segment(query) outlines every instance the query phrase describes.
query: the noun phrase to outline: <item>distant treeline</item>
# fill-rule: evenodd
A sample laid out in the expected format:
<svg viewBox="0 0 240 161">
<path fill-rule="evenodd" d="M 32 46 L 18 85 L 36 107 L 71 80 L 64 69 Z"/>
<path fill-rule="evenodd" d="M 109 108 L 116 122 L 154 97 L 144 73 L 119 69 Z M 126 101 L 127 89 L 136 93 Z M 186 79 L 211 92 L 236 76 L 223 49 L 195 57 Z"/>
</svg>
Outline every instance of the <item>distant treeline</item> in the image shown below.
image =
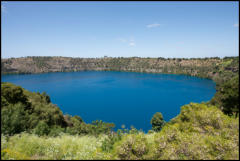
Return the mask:
<svg viewBox="0 0 240 161">
<path fill-rule="evenodd" d="M 184 74 L 204 78 L 208 78 L 212 79 L 217 82 L 221 82 L 226 80 L 234 75 L 234 74 L 239 72 L 239 57 L 226 57 L 222 59 L 217 57 L 209 58 L 161 58 L 163 57 L 155 58 L 143 58 L 135 57 L 125 58 L 121 57 L 115 58 L 108 57 L 100 58 L 82 58 L 60 57 L 22 57 L 24 58 L 19 58 L 1 59 L 1 70 L 3 74 L 16 73 L 24 74 L 29 73 L 58 72 L 83 71 L 87 70 L 116 71 L 127 71 L 153 73 Z"/>
</svg>

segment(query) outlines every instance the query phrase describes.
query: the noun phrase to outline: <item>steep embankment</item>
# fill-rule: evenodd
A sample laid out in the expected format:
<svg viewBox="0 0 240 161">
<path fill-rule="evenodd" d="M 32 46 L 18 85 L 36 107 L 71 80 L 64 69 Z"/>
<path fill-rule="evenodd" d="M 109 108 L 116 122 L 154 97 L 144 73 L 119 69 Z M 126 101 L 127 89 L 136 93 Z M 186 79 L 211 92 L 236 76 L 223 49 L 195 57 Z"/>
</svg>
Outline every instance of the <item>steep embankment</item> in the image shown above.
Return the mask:
<svg viewBox="0 0 240 161">
<path fill-rule="evenodd" d="M 212 79 L 217 82 L 220 81 L 224 81 L 231 77 L 239 71 L 238 57 L 233 57 L 221 59 L 219 58 L 196 58 L 188 59 L 180 58 L 176 59 L 152 58 L 140 58 L 136 57 L 126 58 L 113 58 L 109 57 L 103 58 L 82 58 L 60 57 L 22 57 L 24 58 L 19 58 L 1 59 L 1 69 L 2 73 L 32 73 L 55 72 L 67 72 L 72 71 L 95 70 L 108 70 L 123 71 L 146 72 L 160 73 L 179 74 L 184 74 L 188 75 L 195 76 Z"/>
</svg>

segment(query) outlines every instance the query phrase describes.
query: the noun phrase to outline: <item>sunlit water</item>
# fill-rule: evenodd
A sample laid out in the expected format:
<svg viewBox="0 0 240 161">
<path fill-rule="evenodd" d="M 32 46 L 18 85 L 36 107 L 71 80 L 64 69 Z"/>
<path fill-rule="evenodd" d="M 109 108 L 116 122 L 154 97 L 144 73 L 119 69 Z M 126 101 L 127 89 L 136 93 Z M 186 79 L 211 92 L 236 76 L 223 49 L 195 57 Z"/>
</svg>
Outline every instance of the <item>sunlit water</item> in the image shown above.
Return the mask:
<svg viewBox="0 0 240 161">
<path fill-rule="evenodd" d="M 146 133 L 151 127 L 150 121 L 155 112 L 160 112 L 163 114 L 164 120 L 168 121 L 176 116 L 180 113 L 180 107 L 191 102 L 196 102 L 209 101 L 215 93 L 215 83 L 211 80 L 181 75 L 163 74 L 151 74 L 128 72 L 120 72 L 89 71 L 85 72 L 71 72 L 49 73 L 41 74 L 19 75 L 2 75 L 2 82 L 11 82 L 33 92 L 41 92 L 45 91 L 50 96 L 52 103 L 57 104 L 63 112 L 64 114 L 79 115 L 85 122 L 90 123 L 95 120 L 102 120 L 105 122 L 110 122 L 115 123 L 116 127 L 115 129 L 121 128 L 121 125 L 125 125 L 126 128 L 130 128 L 131 125 L 138 129 L 143 129 Z"/>
</svg>

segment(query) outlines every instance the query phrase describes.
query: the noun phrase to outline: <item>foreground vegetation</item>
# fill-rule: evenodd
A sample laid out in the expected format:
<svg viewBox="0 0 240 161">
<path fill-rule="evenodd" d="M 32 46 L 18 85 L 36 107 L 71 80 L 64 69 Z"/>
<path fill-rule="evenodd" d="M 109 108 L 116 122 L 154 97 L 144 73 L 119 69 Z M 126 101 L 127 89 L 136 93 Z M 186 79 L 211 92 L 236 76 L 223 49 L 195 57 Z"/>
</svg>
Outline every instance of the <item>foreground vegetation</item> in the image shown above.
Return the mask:
<svg viewBox="0 0 240 161">
<path fill-rule="evenodd" d="M 106 123 L 98 120 L 94 121 L 90 124 L 87 124 L 78 116 L 63 115 L 62 111 L 56 105 L 52 104 L 49 96 L 44 92 L 42 94 L 38 93 L 33 93 L 26 90 L 19 86 L 9 83 L 1 83 L 1 133 L 8 135 L 13 135 L 25 131 L 29 133 L 34 133 L 40 135 L 44 135 L 57 136 L 60 132 L 64 132 L 68 133 L 72 135 L 79 134 L 86 134 L 97 135 L 103 133 L 109 133 L 115 125 L 111 123 Z"/>
<path fill-rule="evenodd" d="M 183 106 L 179 115 L 164 126 L 160 132 L 154 132 L 146 134 L 135 130 L 131 130 L 125 133 L 123 132 L 103 134 L 96 136 L 84 135 L 86 136 L 76 135 L 73 136 L 62 132 L 58 137 L 44 136 L 40 136 L 33 134 L 23 133 L 12 136 L 2 135 L 1 138 L 1 155 L 2 159 L 239 159 L 239 119 L 225 115 L 216 107 L 203 104 L 197 104 L 191 103 L 191 104 Z"/>
<path fill-rule="evenodd" d="M 216 87 L 217 91 L 214 97 L 209 102 L 200 104 L 191 103 L 181 107 L 181 113 L 169 122 L 165 122 L 161 113 L 157 112 L 151 120 L 152 129 L 146 134 L 133 128 L 131 130 L 123 129 L 116 131 L 112 130 L 115 125 L 112 123 L 107 123 L 97 120 L 89 124 L 85 123 L 80 116 L 63 115 L 59 107 L 51 103 L 51 99 L 45 92 L 41 93 L 33 93 L 11 83 L 1 83 L 1 159 L 239 159 L 239 72 L 238 57 L 232 57 L 221 59 L 217 58 L 195 59 L 134 58 L 72 59 L 74 58 L 50 57 L 26 57 L 28 58 L 10 59 L 2 60 L 2 71 L 6 73 L 30 73 L 58 71 L 66 71 L 91 70 L 115 70 L 168 73 L 192 75 L 212 79 L 216 82 Z M 21 67 L 15 70 L 15 66 Z"/>
</svg>

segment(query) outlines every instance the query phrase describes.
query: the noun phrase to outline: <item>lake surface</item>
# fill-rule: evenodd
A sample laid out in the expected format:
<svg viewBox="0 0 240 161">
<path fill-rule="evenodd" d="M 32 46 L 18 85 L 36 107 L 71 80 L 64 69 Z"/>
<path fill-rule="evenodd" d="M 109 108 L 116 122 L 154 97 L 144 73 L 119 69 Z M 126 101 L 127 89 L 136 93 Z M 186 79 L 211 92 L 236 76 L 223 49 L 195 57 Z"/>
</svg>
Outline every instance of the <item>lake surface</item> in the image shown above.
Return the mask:
<svg viewBox="0 0 240 161">
<path fill-rule="evenodd" d="M 180 107 L 191 102 L 201 103 L 203 101 L 208 101 L 215 95 L 215 83 L 211 80 L 182 75 L 162 74 L 152 74 L 128 72 L 93 71 L 92 71 L 88 71 L 84 72 L 68 72 L 52 73 L 21 75 L 2 75 L 1 82 L 10 82 L 19 85 L 28 90 L 34 92 L 41 92 L 45 91 L 50 97 L 53 104 L 57 104 L 63 112 L 64 114 L 79 115 L 85 122 L 90 123 L 95 120 L 102 120 L 106 122 L 111 122 L 115 123 L 117 129 L 124 125 L 128 129 L 132 124 L 135 128 L 144 130 L 146 132 L 151 129 L 150 121 L 152 117 L 156 112 L 160 112 L 163 114 L 164 120 L 168 121 L 176 116 L 180 113 Z"/>
</svg>

